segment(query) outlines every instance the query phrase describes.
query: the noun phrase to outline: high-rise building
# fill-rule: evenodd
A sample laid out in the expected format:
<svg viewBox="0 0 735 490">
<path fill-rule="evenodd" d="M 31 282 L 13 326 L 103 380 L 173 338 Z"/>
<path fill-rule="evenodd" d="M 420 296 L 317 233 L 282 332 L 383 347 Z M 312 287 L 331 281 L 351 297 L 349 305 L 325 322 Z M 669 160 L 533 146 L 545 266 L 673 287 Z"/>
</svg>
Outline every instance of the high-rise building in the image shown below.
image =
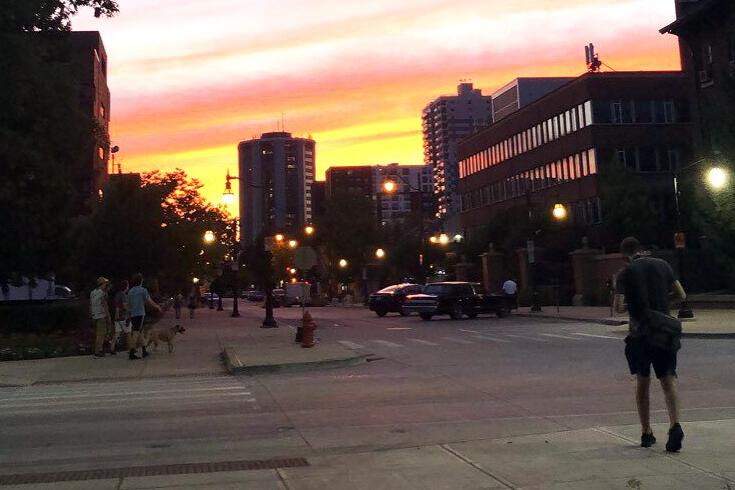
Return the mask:
<svg viewBox="0 0 735 490">
<path fill-rule="evenodd" d="M 437 204 L 437 216 L 444 221 L 459 212 L 459 200 L 457 196 L 457 186 L 459 181 L 457 147 L 460 140 L 489 125 L 492 121 L 492 100 L 490 96 L 483 96 L 481 90 L 473 88 L 473 83 L 462 83 L 457 86 L 457 96 L 442 96 L 429 103 L 423 110 L 422 117 L 424 148 L 424 162 L 433 168 L 433 183 Z"/>
<path fill-rule="evenodd" d="M 269 234 L 280 232 L 288 234 L 298 233 L 304 226 L 312 222 L 312 202 L 311 187 L 314 180 L 315 156 L 315 142 L 311 139 L 293 137 L 289 132 L 271 132 L 262 134 L 260 138 L 240 142 L 238 146 L 239 155 L 241 238 L 242 243 L 251 243 L 262 232 Z"/>
<path fill-rule="evenodd" d="M 574 79 L 571 77 L 538 77 L 536 78 L 518 78 L 499 89 L 491 95 L 492 99 L 493 113 L 493 121 L 496 122 L 523 107 L 540 98 L 559 87 Z"/>
</svg>

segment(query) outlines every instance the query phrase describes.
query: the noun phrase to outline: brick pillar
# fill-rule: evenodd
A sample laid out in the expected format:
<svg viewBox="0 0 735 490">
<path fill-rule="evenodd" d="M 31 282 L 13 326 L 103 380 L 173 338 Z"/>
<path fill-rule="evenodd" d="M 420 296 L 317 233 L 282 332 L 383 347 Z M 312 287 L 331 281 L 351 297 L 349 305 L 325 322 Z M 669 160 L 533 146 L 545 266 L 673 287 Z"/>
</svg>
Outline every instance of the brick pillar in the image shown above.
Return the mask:
<svg viewBox="0 0 735 490">
<path fill-rule="evenodd" d="M 581 248 L 570 253 L 574 276 L 575 293 L 573 297 L 573 305 L 578 306 L 584 305 L 596 297 L 599 285 L 596 270 L 596 265 L 594 259 L 601 254 L 601 250 L 589 248 L 584 240 Z"/>
<path fill-rule="evenodd" d="M 502 284 L 507 278 L 505 263 L 505 258 L 504 254 L 497 252 L 494 248 L 492 242 L 488 248 L 487 252 L 480 255 L 482 263 L 482 275 L 483 285 L 486 291 L 492 293 L 501 291 Z"/>
</svg>

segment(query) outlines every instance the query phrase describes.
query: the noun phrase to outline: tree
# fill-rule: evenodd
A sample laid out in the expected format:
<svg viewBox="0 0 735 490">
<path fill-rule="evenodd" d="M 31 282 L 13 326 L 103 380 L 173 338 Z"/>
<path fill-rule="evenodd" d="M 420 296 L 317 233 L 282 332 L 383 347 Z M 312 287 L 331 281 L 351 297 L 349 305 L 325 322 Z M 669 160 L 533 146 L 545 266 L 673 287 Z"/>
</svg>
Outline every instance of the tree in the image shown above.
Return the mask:
<svg viewBox="0 0 735 490">
<path fill-rule="evenodd" d="M 91 153 L 94 142 L 94 122 L 80 110 L 79 95 L 72 64 L 65 60 L 63 37 L 47 36 L 42 33 L 70 30 L 70 17 L 82 7 L 94 7 L 99 15 L 112 15 L 117 12 L 117 5 L 111 0 L 9 0 L 0 10 L 0 88 L 0 173 L 0 224 L 4 237 L 0 242 L 0 284 L 21 276 L 40 277 L 63 267 L 66 257 L 70 256 L 68 229 L 74 213 L 71 206 L 74 176 L 80 164 L 78 155 Z"/>
</svg>

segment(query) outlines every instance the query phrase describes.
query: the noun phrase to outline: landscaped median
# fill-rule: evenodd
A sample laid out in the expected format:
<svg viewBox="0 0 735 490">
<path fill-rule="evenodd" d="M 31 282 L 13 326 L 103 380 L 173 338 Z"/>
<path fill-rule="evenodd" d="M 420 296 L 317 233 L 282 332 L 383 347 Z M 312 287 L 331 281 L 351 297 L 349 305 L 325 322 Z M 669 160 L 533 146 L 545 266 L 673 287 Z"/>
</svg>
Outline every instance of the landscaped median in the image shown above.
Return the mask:
<svg viewBox="0 0 735 490">
<path fill-rule="evenodd" d="M 223 361 L 228 372 L 232 374 L 255 374 L 279 372 L 289 372 L 351 366 L 365 362 L 371 354 L 354 351 L 332 342 L 317 342 L 313 348 L 302 348 L 300 344 L 294 342 L 295 330 L 291 327 L 283 325 L 279 328 L 269 329 L 256 328 L 225 336 L 223 331 L 219 333 Z"/>
</svg>

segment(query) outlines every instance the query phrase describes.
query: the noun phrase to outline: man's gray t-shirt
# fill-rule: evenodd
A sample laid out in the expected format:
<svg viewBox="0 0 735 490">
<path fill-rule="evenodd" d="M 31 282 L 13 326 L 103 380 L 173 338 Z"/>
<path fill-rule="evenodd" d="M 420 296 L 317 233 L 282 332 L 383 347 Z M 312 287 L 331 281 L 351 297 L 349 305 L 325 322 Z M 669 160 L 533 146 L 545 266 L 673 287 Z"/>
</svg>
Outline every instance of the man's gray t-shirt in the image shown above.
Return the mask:
<svg viewBox="0 0 735 490">
<path fill-rule="evenodd" d="M 624 294 L 631 320 L 629 329 L 633 333 L 637 333 L 641 327 L 645 327 L 646 310 L 651 309 L 669 315 L 670 311 L 669 293 L 676 279 L 672 268 L 666 261 L 657 258 L 642 256 L 637 256 L 631 262 L 617 277 L 616 288 L 620 294 Z"/>
<path fill-rule="evenodd" d="M 135 286 L 128 291 L 128 304 L 131 317 L 145 316 L 145 303 L 150 297 L 147 289 L 141 286 Z"/>
</svg>

